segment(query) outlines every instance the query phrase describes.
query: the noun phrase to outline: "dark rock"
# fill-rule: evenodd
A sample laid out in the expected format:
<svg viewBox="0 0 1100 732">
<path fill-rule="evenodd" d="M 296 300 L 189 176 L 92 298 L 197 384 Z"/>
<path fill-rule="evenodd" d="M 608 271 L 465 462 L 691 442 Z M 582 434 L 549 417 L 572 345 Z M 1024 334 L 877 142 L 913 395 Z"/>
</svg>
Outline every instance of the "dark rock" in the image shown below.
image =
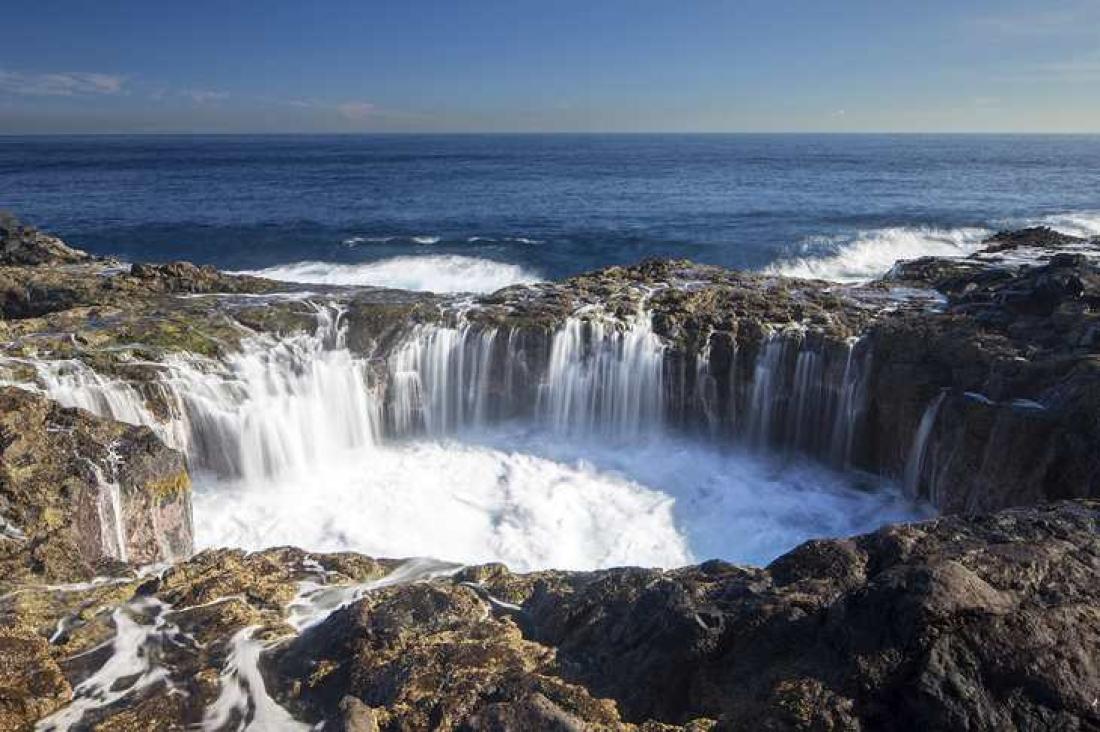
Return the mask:
<svg viewBox="0 0 1100 732">
<path fill-rule="evenodd" d="M 858 538 L 810 541 L 761 570 L 712 561 L 697 567 L 513 574 L 499 564 L 465 568 L 453 577 L 383 586 L 359 585 L 399 566 L 351 554 L 317 555 L 293 549 L 206 552 L 154 579 L 70 589 L 62 594 L 28 586 L 21 594 L 0 596 L 0 637 L 0 655 L 12 672 L 0 676 L 0 710 L 16 729 L 64 704 L 69 684 L 77 685 L 107 660 L 97 649 L 112 637 L 111 608 L 120 605 L 146 628 L 158 617 L 171 632 L 145 649 L 176 693 L 165 695 L 163 684 L 140 688 L 113 705 L 91 709 L 79 726 L 111 729 L 196 727 L 226 684 L 236 684 L 240 671 L 226 673 L 234 643 L 245 633 L 262 645 L 262 688 L 248 687 L 243 695 L 268 694 L 304 724 L 349 730 L 560 730 L 853 729 L 1096 729 L 1100 718 L 1094 703 L 1100 679 L 1100 501 L 1080 501 L 890 527 Z M 352 600 L 298 634 L 286 621 L 307 583 Z M 42 638 L 60 624 L 72 628 L 67 638 L 50 646 Z"/>
<path fill-rule="evenodd" d="M 988 253 L 999 253 L 1023 247 L 1042 249 L 1056 249 L 1070 245 L 1081 243 L 1083 239 L 1060 233 L 1048 227 L 1032 227 L 1019 230 L 999 232 L 983 242 Z"/>
<path fill-rule="evenodd" d="M 624 722 L 678 724 L 711 718 L 723 729 L 893 729 L 1096 728 L 1100 715 L 1093 702 L 1100 685 L 1100 558 L 1100 502 L 1082 502 L 894 527 L 850 540 L 810 542 L 762 570 L 711 564 L 671 571 L 630 569 L 588 573 L 510 574 L 499 567 L 469 569 L 450 582 L 398 586 L 371 593 L 275 653 L 270 672 L 297 693 L 308 719 L 339 718 L 349 707 L 370 709 L 383 730 L 439 725 L 469 729 L 584 729 L 615 724 L 615 707 L 600 706 L 593 697 L 613 699 Z M 466 586 L 478 576 L 482 592 L 520 604 L 521 624 Z"/>
<path fill-rule="evenodd" d="M 143 286 L 156 293 L 256 293 L 269 292 L 279 287 L 273 281 L 240 275 L 227 275 L 211 266 L 200 266 L 187 262 L 173 262 L 166 264 L 132 264 L 130 271 L 130 276 L 141 282 Z"/>
<path fill-rule="evenodd" d="M 10 213 L 0 211 L 0 265 L 8 266 L 15 265 L 54 265 L 84 263 L 93 259 L 88 253 L 68 247 L 62 240 L 37 231 L 34 227 L 23 224 Z"/>
</svg>

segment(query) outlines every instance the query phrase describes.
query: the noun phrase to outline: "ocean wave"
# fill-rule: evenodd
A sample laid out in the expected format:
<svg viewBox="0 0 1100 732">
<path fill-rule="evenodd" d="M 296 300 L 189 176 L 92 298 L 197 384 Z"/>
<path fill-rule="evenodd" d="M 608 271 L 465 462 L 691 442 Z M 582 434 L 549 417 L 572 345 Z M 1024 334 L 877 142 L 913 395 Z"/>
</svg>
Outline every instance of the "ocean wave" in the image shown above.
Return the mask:
<svg viewBox="0 0 1100 732">
<path fill-rule="evenodd" d="M 1088 238 L 1100 236 L 1100 211 L 1082 211 L 1048 215 L 1028 221 L 1026 225 L 1038 225 L 1047 226 L 1062 233 L 1083 238 Z"/>
<path fill-rule="evenodd" d="M 403 256 L 360 264 L 344 264 L 316 261 L 304 261 L 239 273 L 282 281 L 312 284 L 376 286 L 400 289 L 448 293 L 455 292 L 491 292 L 513 284 L 525 284 L 540 281 L 540 275 L 521 266 L 481 258 L 455 255 L 432 255 L 428 256 Z"/>
<path fill-rule="evenodd" d="M 404 240 L 419 245 L 432 245 L 440 242 L 442 237 L 431 235 L 417 235 L 406 237 L 394 235 L 387 236 L 354 236 L 343 240 L 342 244 L 349 247 L 353 247 L 363 244 L 370 244 L 387 243 Z"/>
<path fill-rule="evenodd" d="M 387 243 L 396 239 L 398 237 L 392 236 L 376 236 L 372 237 L 358 236 L 354 236 L 343 240 L 342 242 L 345 246 L 354 247 L 366 243 Z"/>
<path fill-rule="evenodd" d="M 524 237 L 501 237 L 471 236 L 466 239 L 466 243 L 513 243 L 531 245 L 543 243 L 541 240 Z"/>
<path fill-rule="evenodd" d="M 802 244 L 803 255 L 778 261 L 763 270 L 770 274 L 844 282 L 856 282 L 870 280 L 887 272 L 897 261 L 927 256 L 965 256 L 979 249 L 983 241 L 994 232 L 990 229 L 971 227 L 952 229 L 940 229 L 928 227 L 892 227 L 862 232 L 852 237 L 816 237 L 805 240 Z"/>
</svg>

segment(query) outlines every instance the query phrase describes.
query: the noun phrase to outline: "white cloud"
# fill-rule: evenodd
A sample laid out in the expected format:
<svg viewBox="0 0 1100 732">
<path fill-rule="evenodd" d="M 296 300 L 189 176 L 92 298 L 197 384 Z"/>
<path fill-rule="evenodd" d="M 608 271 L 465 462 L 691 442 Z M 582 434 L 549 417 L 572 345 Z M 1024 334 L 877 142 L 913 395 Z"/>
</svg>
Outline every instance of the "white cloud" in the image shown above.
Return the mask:
<svg viewBox="0 0 1100 732">
<path fill-rule="evenodd" d="M 376 106 L 367 102 L 349 102 L 338 105 L 337 109 L 341 115 L 348 119 L 355 120 L 365 120 L 373 116 L 376 111 Z"/>
<path fill-rule="evenodd" d="M 1092 34 L 1096 31 L 1095 24 L 1100 15 L 1100 3 L 1081 3 L 1074 7 L 1053 9 L 1043 9 L 1025 13 L 994 15 L 977 18 L 975 22 L 979 30 L 1009 36 L 1030 36 Z"/>
<path fill-rule="evenodd" d="M 0 92 L 33 96 L 67 96 L 109 94 L 122 93 L 126 77 L 111 74 L 87 72 L 26 73 L 0 69 Z"/>
<path fill-rule="evenodd" d="M 205 104 L 211 102 L 221 101 L 229 98 L 229 92 L 210 90 L 192 89 L 180 92 L 197 104 Z"/>
</svg>

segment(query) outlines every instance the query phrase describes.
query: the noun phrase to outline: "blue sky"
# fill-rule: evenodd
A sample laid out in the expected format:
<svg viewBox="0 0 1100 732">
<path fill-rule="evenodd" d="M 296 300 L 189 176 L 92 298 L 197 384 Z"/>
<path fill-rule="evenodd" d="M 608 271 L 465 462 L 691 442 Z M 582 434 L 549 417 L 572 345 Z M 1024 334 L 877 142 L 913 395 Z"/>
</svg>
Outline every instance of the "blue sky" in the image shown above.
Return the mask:
<svg viewBox="0 0 1100 732">
<path fill-rule="evenodd" d="M 80 2 L 4 0 L 0 69 L 0 132 L 713 131 L 1003 131 L 1100 132 L 1100 0 L 1053 0 L 1038 2 L 723 0 L 613 0 L 326 2 Z"/>
</svg>

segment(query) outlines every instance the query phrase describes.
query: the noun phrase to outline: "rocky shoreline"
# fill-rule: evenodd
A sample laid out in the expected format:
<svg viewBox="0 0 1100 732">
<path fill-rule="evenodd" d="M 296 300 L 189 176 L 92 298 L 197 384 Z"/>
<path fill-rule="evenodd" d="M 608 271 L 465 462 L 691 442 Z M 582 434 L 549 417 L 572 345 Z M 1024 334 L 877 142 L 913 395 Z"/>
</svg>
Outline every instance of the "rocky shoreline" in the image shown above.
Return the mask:
<svg viewBox="0 0 1100 732">
<path fill-rule="evenodd" d="M 305 728 L 324 720 L 326 729 L 1100 729 L 1100 537 L 1100 244 L 1037 229 L 997 235 L 974 257 L 901 262 L 884 278 L 858 287 L 791 279 L 668 260 L 611 268 L 555 283 L 513 287 L 474 300 L 369 288 L 312 288 L 230 275 L 185 263 L 128 266 L 88 256 L 9 218 L 0 218 L 0 364 L 7 387 L 0 389 L 0 723 L 2 729 L 236 729 Z M 945 516 L 849 539 L 809 542 L 761 569 L 711 562 L 679 570 L 633 569 L 515 574 L 500 566 L 465 567 L 287 550 L 193 552 L 188 471 L 202 451 L 180 452 L 167 427 L 183 408 L 164 376 L 182 353 L 209 370 L 250 340 L 320 330 L 367 361 L 381 398 L 383 430 L 434 428 L 425 404 L 409 407 L 393 364 L 412 348 L 438 347 L 422 333 L 446 328 L 460 379 L 486 385 L 474 405 L 461 389 L 445 414 L 451 422 L 539 416 L 538 386 L 550 374 L 563 329 L 574 328 L 578 349 L 598 358 L 600 342 L 642 329 L 655 358 L 653 416 L 670 429 L 718 442 L 740 441 L 897 478 Z M 109 416 L 119 388 L 141 413 L 140 427 L 58 405 L 42 365 L 78 363 Z"/>
</svg>

